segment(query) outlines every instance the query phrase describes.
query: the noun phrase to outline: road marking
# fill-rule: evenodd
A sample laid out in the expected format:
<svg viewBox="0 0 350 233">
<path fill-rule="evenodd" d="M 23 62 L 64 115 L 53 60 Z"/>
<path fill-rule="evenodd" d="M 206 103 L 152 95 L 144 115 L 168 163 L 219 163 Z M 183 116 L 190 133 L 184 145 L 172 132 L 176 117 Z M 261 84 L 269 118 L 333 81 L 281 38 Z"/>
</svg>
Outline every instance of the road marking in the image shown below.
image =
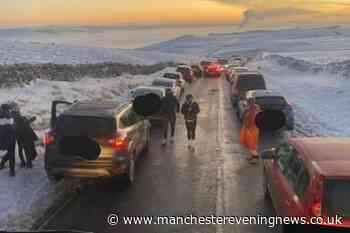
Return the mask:
<svg viewBox="0 0 350 233">
<path fill-rule="evenodd" d="M 217 167 L 217 189 L 216 208 L 216 216 L 224 216 L 225 212 L 224 214 L 224 182 L 223 169 L 221 165 Z M 222 233 L 224 232 L 224 228 L 222 224 L 217 224 L 216 227 L 216 233 Z"/>
<path fill-rule="evenodd" d="M 223 157 L 222 152 L 223 146 L 223 108 L 223 88 L 221 80 L 220 79 L 219 98 L 219 103 L 218 120 L 217 147 L 217 151 L 221 153 L 219 153 L 220 157 L 219 159 L 219 163 L 221 163 L 217 168 L 217 188 L 216 209 L 216 216 L 225 216 L 224 199 L 225 195 L 224 190 L 225 181 L 224 183 L 224 173 L 223 164 L 222 164 L 224 161 Z M 220 224 L 216 224 L 216 233 L 223 233 L 224 231 L 224 225 Z"/>
</svg>

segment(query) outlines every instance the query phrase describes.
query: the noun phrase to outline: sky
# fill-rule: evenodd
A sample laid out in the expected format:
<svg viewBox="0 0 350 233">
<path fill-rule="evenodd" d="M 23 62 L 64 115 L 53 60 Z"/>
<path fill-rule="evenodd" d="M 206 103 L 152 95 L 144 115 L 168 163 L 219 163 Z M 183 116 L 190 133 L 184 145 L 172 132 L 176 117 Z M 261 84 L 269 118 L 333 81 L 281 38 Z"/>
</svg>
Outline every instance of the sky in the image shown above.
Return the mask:
<svg viewBox="0 0 350 233">
<path fill-rule="evenodd" d="M 309 25 L 323 25 L 346 24 L 350 22 L 350 0 L 178 0 L 174 1 L 162 0 L 0 0 L 1 5 L 0 12 L 0 27 L 15 27 L 45 25 L 103 25 L 132 23 L 133 24 L 227 24 L 237 24 L 239 28 L 260 27 L 275 27 Z"/>
</svg>

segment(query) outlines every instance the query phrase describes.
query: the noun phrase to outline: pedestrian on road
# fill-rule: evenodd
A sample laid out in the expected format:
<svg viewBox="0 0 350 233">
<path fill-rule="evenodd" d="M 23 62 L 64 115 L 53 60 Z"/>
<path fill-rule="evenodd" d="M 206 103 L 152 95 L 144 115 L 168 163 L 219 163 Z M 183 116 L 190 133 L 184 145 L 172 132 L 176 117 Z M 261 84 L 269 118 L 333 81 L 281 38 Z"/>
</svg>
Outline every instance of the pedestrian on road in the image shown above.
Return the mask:
<svg viewBox="0 0 350 233">
<path fill-rule="evenodd" d="M 35 117 L 28 119 L 26 117 L 22 116 L 19 110 L 20 109 L 15 109 L 12 113 L 13 116 L 16 135 L 16 139 L 18 146 L 18 153 L 21 160 L 21 167 L 32 168 L 32 161 L 36 158 L 37 154 L 35 143 L 38 139 L 37 135 L 36 134 L 32 128 L 30 124 L 35 121 Z M 24 150 L 26 159 L 24 159 L 23 152 Z"/>
<path fill-rule="evenodd" d="M 7 104 L 2 104 L 0 107 L 0 149 L 6 151 L 6 153 L 2 158 L 1 162 L 0 163 L 0 169 L 4 168 L 6 162 L 9 161 L 10 175 L 11 176 L 15 176 L 15 152 L 16 138 L 14 125 L 12 117 L 10 111 L 10 106 Z"/>
<path fill-rule="evenodd" d="M 171 137 L 170 141 L 173 142 L 174 140 L 175 129 L 176 119 L 176 113 L 178 113 L 180 108 L 180 105 L 178 100 L 174 95 L 171 89 L 166 89 L 166 95 L 162 100 L 161 109 L 162 119 L 163 137 L 162 145 L 166 145 L 168 137 L 168 129 L 170 124 L 171 132 Z"/>
<path fill-rule="evenodd" d="M 240 131 L 240 143 L 248 149 L 250 153 L 250 157 L 248 157 L 247 161 L 251 161 L 255 159 L 258 159 L 258 146 L 259 134 L 259 130 L 256 124 L 255 120 L 258 113 L 261 112 L 261 108 L 256 104 L 255 103 L 254 99 L 249 99 L 248 102 L 248 108 L 244 116 L 242 127 Z"/>
<path fill-rule="evenodd" d="M 190 149 L 194 149 L 194 146 L 192 145 L 192 141 L 194 141 L 196 136 L 197 116 L 200 112 L 200 108 L 197 102 L 193 101 L 193 97 L 191 94 L 187 94 L 185 102 L 182 106 L 182 107 L 181 111 L 184 116 L 187 131 L 188 143 L 188 148 Z"/>
</svg>

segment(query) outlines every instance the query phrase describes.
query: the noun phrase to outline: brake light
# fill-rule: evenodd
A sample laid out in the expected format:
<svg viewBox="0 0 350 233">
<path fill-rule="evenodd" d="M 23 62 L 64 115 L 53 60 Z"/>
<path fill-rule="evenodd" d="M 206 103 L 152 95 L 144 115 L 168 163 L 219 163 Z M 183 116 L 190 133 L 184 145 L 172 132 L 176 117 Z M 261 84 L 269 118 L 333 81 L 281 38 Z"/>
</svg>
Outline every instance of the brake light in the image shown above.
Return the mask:
<svg viewBox="0 0 350 233">
<path fill-rule="evenodd" d="M 128 148 L 129 144 L 128 140 L 127 139 L 127 138 L 119 136 L 118 136 L 114 138 L 109 140 L 110 145 L 115 149 L 118 150 L 126 150 Z"/>
<path fill-rule="evenodd" d="M 48 145 L 53 144 L 54 140 L 54 137 L 49 133 L 45 133 L 43 140 L 43 144 L 46 145 Z"/>
<path fill-rule="evenodd" d="M 318 201 L 314 203 L 311 208 L 312 214 L 317 217 L 321 216 L 322 214 L 322 205 L 320 201 Z"/>
<path fill-rule="evenodd" d="M 318 176 L 315 181 L 314 191 L 314 198 L 311 207 L 311 214 L 317 217 L 322 216 L 323 211 L 322 210 L 322 205 L 323 183 L 324 179 L 323 176 Z"/>
</svg>

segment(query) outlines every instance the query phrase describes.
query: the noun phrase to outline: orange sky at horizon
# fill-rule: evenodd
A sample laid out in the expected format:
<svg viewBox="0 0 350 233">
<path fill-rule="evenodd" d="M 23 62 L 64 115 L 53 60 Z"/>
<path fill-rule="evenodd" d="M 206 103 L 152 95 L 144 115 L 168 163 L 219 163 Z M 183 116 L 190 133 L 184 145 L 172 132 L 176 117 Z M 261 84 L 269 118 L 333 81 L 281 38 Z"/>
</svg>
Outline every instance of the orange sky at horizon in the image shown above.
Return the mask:
<svg viewBox="0 0 350 233">
<path fill-rule="evenodd" d="M 67 1 L 59 0 L 2 0 L 2 6 L 0 9 L 0 27 L 10 27 L 44 25 L 93 25 L 127 23 L 188 23 L 192 24 L 201 23 L 239 23 L 242 19 L 244 12 L 248 9 L 259 12 L 255 19 L 259 24 L 272 24 L 283 23 L 283 14 L 275 13 L 281 8 L 295 8 L 305 10 L 319 11 L 314 13 L 307 12 L 303 15 L 299 12 L 295 15 L 290 14 L 285 16 L 286 22 L 323 21 L 337 22 L 337 19 L 344 21 L 350 20 L 350 16 L 347 16 L 347 8 L 350 13 L 350 0 L 272 0 L 268 1 L 254 0 L 247 1 L 241 0 L 178 0 L 174 1 L 156 0 L 129 0 L 126 2 L 118 0 L 71 0 Z M 333 13 L 328 17 L 329 12 Z"/>
</svg>

